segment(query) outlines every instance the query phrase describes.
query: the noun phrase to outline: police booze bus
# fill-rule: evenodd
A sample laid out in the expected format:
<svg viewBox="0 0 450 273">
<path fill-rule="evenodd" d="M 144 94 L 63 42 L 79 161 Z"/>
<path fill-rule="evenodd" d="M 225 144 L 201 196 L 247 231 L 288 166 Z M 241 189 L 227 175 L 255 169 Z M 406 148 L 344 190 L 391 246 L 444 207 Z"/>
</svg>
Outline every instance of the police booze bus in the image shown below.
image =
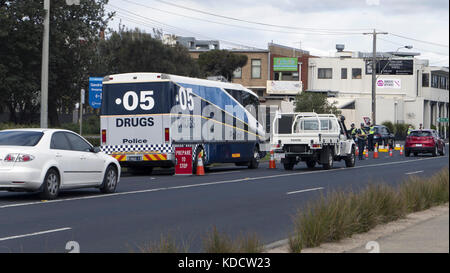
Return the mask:
<svg viewBox="0 0 450 273">
<path fill-rule="evenodd" d="M 158 73 L 130 73 L 106 76 L 103 81 L 103 94 L 101 110 L 101 147 L 102 151 L 116 158 L 123 167 L 127 167 L 132 172 L 151 172 L 154 167 L 171 167 L 175 165 L 175 147 L 192 147 L 193 161 L 193 171 L 196 171 L 197 157 L 201 156 L 206 166 L 215 163 L 234 163 L 239 166 L 247 166 L 251 168 L 257 168 L 261 157 L 265 155 L 261 148 L 265 139 L 265 129 L 257 120 L 259 101 L 255 93 L 241 85 Z"/>
</svg>

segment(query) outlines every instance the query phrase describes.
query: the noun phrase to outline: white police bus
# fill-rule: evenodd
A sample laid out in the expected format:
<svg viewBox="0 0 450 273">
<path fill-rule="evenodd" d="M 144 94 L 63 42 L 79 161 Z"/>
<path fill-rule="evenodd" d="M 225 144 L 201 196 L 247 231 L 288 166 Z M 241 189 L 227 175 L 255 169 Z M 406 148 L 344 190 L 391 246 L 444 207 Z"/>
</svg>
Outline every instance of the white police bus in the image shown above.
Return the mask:
<svg viewBox="0 0 450 273">
<path fill-rule="evenodd" d="M 103 81 L 103 94 L 101 112 L 101 147 L 104 152 L 118 159 L 121 165 L 135 171 L 151 171 L 153 167 L 170 167 L 175 165 L 174 149 L 178 146 L 184 147 L 188 146 L 193 148 L 193 159 L 201 155 L 205 165 L 216 163 L 233 163 L 251 168 L 257 168 L 261 157 L 265 155 L 260 146 L 265 140 L 264 128 L 257 120 L 259 101 L 257 95 L 241 85 L 158 73 L 129 73 L 106 76 Z M 193 160 L 193 169 L 195 173 L 197 160 Z"/>
</svg>

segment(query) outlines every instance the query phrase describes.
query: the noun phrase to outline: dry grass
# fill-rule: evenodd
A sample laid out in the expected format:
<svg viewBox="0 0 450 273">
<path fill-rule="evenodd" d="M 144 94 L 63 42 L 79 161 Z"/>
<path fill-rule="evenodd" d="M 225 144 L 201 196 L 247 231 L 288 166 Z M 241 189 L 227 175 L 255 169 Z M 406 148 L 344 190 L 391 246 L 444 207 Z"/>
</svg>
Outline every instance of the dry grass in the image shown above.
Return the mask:
<svg viewBox="0 0 450 273">
<path fill-rule="evenodd" d="M 323 243 L 337 241 L 357 233 L 366 232 L 378 225 L 396 220 L 403 217 L 408 213 L 424 210 L 434 206 L 448 202 L 449 198 L 449 172 L 447 168 L 427 179 L 412 177 L 408 179 L 398 187 L 393 187 L 385 185 L 371 185 L 359 193 L 344 193 L 334 192 L 308 204 L 306 209 L 298 212 L 294 219 L 295 230 L 289 239 L 290 252 L 301 252 L 302 248 L 316 247 Z"/>
</svg>

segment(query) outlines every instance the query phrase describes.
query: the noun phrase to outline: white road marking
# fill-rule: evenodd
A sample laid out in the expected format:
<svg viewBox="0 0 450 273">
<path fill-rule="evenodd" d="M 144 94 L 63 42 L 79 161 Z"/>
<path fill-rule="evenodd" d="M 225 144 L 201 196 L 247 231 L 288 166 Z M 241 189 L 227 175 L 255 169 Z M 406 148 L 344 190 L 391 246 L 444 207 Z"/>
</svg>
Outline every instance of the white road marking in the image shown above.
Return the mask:
<svg viewBox="0 0 450 273">
<path fill-rule="evenodd" d="M 59 232 L 73 229 L 69 227 L 65 227 L 67 228 L 63 228 L 57 229 L 44 231 L 27 234 L 21 235 L 12 236 L 8 237 L 0 238 L 0 241 L 4 241 L 9 240 L 21 238 L 35 236 L 51 233 Z"/>
<path fill-rule="evenodd" d="M 411 175 L 425 172 L 422 170 L 420 171 L 413 172 L 405 173 L 407 175 Z"/>
<path fill-rule="evenodd" d="M 212 175 L 225 174 L 238 173 L 243 171 L 238 170 L 240 171 L 227 171 L 229 172 L 225 171 L 221 171 L 212 173 L 208 173 L 208 175 Z"/>
<path fill-rule="evenodd" d="M 289 192 L 286 194 L 289 195 L 299 193 L 308 192 L 313 191 L 322 190 L 325 188 L 323 187 L 318 187 L 320 188 L 316 188 L 301 190 L 297 191 Z"/>
<path fill-rule="evenodd" d="M 299 173 L 295 172 L 292 172 L 281 174 L 267 176 L 247 178 L 239 178 L 237 179 L 220 181 L 203 183 L 163 188 L 159 188 L 135 191 L 123 192 L 108 194 L 100 195 L 96 195 L 81 197 L 52 200 L 44 202 L 39 201 L 35 202 L 13 204 L 0 206 L 0 209 L 25 206 L 32 205 L 49 204 L 59 202 L 71 201 L 89 199 L 103 198 L 126 195 L 145 193 L 169 190 L 181 189 L 198 187 L 214 185 L 224 184 L 235 183 L 246 181 L 251 181 L 275 178 L 284 177 L 304 175 L 338 171 L 347 170 L 352 170 L 356 169 L 374 167 L 398 164 L 403 164 L 413 162 L 437 159 L 448 157 L 449 156 L 443 157 L 421 158 L 420 159 L 399 161 L 352 167 L 353 168 L 339 168 L 327 170 L 320 170 L 308 171 Z"/>
</svg>

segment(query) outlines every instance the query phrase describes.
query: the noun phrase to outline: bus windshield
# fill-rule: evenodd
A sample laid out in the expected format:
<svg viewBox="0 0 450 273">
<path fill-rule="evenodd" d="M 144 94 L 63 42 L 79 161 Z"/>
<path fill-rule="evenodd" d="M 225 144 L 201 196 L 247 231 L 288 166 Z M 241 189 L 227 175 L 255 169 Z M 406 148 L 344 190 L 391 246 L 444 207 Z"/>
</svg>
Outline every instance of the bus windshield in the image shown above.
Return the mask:
<svg viewBox="0 0 450 273">
<path fill-rule="evenodd" d="M 173 83 L 169 82 L 145 82 L 141 83 L 117 83 L 109 84 L 105 83 L 103 87 L 103 94 L 101 111 L 101 115 L 131 115 L 146 114 L 169 113 L 172 106 L 175 92 L 175 87 Z"/>
</svg>

